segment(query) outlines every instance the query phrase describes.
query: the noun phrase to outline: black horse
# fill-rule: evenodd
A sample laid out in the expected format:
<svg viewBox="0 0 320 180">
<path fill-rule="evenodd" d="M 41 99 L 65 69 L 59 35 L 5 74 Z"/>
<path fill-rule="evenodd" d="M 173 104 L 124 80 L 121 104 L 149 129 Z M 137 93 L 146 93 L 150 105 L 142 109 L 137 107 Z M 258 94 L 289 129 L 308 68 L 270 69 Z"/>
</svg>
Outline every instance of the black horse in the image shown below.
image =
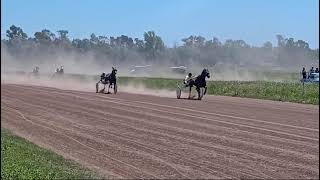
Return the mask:
<svg viewBox="0 0 320 180">
<path fill-rule="evenodd" d="M 203 95 L 205 95 L 207 91 L 206 81 L 206 77 L 209 78 L 210 78 L 210 74 L 208 69 L 203 69 L 202 73 L 196 77 L 196 78 L 192 84 L 194 86 L 195 86 L 198 93 L 198 98 L 200 101 Z M 205 88 L 205 90 L 202 96 L 201 94 L 200 93 L 200 92 L 201 88 Z M 189 90 L 189 95 L 191 92 L 191 87 Z"/>
<path fill-rule="evenodd" d="M 96 84 L 96 92 L 98 92 L 98 85 L 101 81 L 102 84 L 104 84 L 104 88 L 100 91 L 103 92 L 104 92 L 105 88 L 106 85 L 109 84 L 108 88 L 108 92 L 106 93 L 110 93 L 109 89 L 113 86 L 115 95 L 117 91 L 117 81 L 116 83 L 117 79 L 116 80 L 117 69 L 113 67 L 112 68 L 112 72 L 107 74 L 105 74 L 103 73 L 100 77 L 99 83 L 98 81 Z"/>
</svg>

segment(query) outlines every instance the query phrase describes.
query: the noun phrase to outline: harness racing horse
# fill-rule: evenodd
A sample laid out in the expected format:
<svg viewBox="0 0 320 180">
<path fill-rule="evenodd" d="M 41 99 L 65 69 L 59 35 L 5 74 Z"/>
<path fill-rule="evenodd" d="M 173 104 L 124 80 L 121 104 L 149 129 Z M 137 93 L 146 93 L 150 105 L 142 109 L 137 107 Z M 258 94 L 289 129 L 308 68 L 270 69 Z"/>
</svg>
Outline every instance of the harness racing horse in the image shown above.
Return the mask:
<svg viewBox="0 0 320 180">
<path fill-rule="evenodd" d="M 105 75 L 104 76 L 104 72 L 101 76 L 101 79 L 96 84 L 96 93 L 98 93 L 98 88 L 100 81 L 103 85 L 104 83 L 104 88 L 99 92 L 104 92 L 105 88 L 106 85 L 109 84 L 108 89 L 108 93 L 107 91 L 108 95 L 110 93 L 109 89 L 113 86 L 114 92 L 115 95 L 117 92 L 117 82 L 116 84 L 117 78 L 116 80 L 117 69 L 113 67 L 112 68 L 112 72 Z"/>
<path fill-rule="evenodd" d="M 196 86 L 196 89 L 198 93 L 198 99 L 201 100 L 202 96 L 206 94 L 207 90 L 206 81 L 206 77 L 209 78 L 210 78 L 210 74 L 208 69 L 203 69 L 202 73 L 196 77 L 196 78 L 193 83 L 194 86 Z M 202 88 L 203 88 L 205 89 L 204 93 L 200 93 L 201 89 Z M 189 90 L 189 95 L 191 92 L 191 87 Z"/>
</svg>

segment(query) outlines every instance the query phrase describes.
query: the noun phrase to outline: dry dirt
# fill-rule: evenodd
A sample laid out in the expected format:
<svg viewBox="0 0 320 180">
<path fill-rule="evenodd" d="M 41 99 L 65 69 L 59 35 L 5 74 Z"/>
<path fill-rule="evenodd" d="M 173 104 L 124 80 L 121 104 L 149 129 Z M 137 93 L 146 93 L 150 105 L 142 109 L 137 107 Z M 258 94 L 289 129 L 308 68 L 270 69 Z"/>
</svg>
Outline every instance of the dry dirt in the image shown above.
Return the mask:
<svg viewBox="0 0 320 180">
<path fill-rule="evenodd" d="M 18 135 L 24 137 L 32 142 L 63 155 L 103 174 L 108 178 L 193 178 L 232 178 L 303 179 L 310 178 L 319 179 L 319 106 L 228 97 L 206 96 L 203 101 L 179 100 L 174 98 L 132 94 L 121 92 L 117 94 L 97 94 L 93 92 L 84 92 L 73 90 L 64 90 L 46 87 L 28 85 L 2 84 L 1 91 L 1 127 L 8 128 Z"/>
</svg>

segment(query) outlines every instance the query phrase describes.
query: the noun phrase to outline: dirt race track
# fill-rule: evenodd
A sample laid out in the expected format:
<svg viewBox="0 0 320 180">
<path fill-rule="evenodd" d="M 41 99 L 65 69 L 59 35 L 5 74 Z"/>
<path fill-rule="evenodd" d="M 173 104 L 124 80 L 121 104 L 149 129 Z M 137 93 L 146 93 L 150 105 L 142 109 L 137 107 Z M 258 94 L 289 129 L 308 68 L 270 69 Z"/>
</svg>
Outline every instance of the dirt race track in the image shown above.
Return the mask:
<svg viewBox="0 0 320 180">
<path fill-rule="evenodd" d="M 211 178 L 259 178 L 304 179 L 308 178 L 319 179 L 319 106 L 267 101 L 241 98 L 206 96 L 202 101 L 178 100 L 174 98 L 150 96 L 146 95 L 136 95 L 120 92 L 116 95 L 110 94 L 100 94 L 43 87 L 2 84 L 1 91 L 1 126 L 41 146 L 52 150 L 68 158 L 76 161 L 103 174 L 108 178 Z"/>
</svg>

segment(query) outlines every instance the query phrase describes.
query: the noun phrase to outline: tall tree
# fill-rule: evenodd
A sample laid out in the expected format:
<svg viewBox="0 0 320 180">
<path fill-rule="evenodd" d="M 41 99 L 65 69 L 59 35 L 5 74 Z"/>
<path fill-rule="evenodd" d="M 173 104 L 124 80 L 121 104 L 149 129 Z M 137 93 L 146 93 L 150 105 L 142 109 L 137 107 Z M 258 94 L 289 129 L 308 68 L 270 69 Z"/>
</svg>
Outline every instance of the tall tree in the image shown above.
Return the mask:
<svg viewBox="0 0 320 180">
<path fill-rule="evenodd" d="M 263 48 L 268 49 L 272 49 L 272 43 L 269 41 L 268 41 L 263 44 Z"/>
<path fill-rule="evenodd" d="M 28 38 L 26 32 L 25 34 L 21 28 L 14 25 L 13 25 L 9 28 L 10 29 L 6 31 L 6 36 L 10 39 L 8 40 L 17 39 L 26 40 Z"/>
<path fill-rule="evenodd" d="M 67 30 L 60 30 L 58 31 L 57 31 L 59 35 L 59 39 L 62 40 L 70 41 L 69 40 L 67 36 L 68 32 Z"/>
<path fill-rule="evenodd" d="M 286 45 L 285 44 L 284 37 L 283 36 L 278 34 L 279 35 L 276 35 L 278 46 L 278 47 L 282 47 Z"/>
<path fill-rule="evenodd" d="M 37 32 L 34 34 L 35 38 L 36 41 L 42 43 L 42 44 L 46 44 L 49 45 L 53 40 L 54 42 L 55 36 L 55 34 L 46 29 L 42 30 L 41 32 Z"/>
<path fill-rule="evenodd" d="M 145 49 L 149 54 L 150 59 L 151 58 L 155 58 L 157 54 L 163 50 L 164 48 L 164 44 L 160 36 L 157 36 L 154 31 L 149 31 L 144 33 Z"/>
</svg>

